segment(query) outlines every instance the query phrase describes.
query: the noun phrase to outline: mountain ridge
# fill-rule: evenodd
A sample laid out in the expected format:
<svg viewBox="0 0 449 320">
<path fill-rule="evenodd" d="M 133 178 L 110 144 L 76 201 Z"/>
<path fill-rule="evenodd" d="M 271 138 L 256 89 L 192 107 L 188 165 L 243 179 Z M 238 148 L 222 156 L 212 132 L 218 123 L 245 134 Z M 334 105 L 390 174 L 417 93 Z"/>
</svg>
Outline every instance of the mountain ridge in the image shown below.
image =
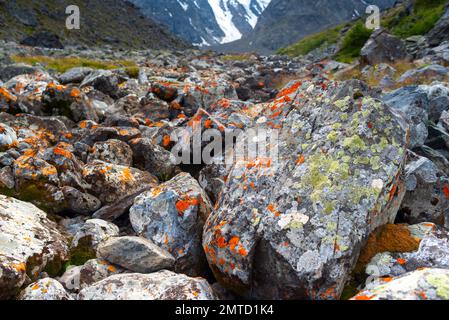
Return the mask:
<svg viewBox="0 0 449 320">
<path fill-rule="evenodd" d="M 0 1 L 0 26 L 8 26 L 8 28 L 0 28 L 0 39 L 8 41 L 15 41 L 19 42 L 28 37 L 38 36 L 43 33 L 60 40 L 64 45 L 83 45 L 93 47 L 99 47 L 107 45 L 116 48 L 153 49 L 161 49 L 165 48 L 178 49 L 188 48 L 190 45 L 176 37 L 163 26 L 156 22 L 147 18 L 130 1 L 116 0 L 91 0 L 87 2 L 80 0 L 51 0 L 33 1 L 18 0 L 16 1 Z M 68 5 L 77 5 L 80 9 L 80 30 L 68 30 L 65 26 L 67 15 L 65 11 Z"/>
</svg>

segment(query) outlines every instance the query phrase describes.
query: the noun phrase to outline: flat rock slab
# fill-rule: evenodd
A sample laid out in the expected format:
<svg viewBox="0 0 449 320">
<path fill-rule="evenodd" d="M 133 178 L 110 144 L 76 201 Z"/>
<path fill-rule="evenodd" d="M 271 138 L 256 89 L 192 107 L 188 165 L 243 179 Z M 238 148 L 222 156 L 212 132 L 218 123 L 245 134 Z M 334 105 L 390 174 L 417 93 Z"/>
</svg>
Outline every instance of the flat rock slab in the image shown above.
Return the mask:
<svg viewBox="0 0 449 320">
<path fill-rule="evenodd" d="M 115 238 L 111 238 L 101 244 L 97 251 L 97 256 L 110 262 L 118 265 L 128 270 L 140 273 L 149 273 L 165 269 L 170 269 L 174 266 L 175 258 L 168 252 L 160 248 L 151 241 L 144 238 L 136 237 L 117 237 Z"/>
</svg>

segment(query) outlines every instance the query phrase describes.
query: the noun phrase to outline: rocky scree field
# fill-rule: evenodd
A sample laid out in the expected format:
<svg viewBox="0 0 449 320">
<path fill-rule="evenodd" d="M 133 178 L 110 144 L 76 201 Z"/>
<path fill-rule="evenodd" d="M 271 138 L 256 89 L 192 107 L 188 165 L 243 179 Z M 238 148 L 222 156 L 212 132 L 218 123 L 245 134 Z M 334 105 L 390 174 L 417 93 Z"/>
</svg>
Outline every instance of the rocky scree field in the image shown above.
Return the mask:
<svg viewBox="0 0 449 320">
<path fill-rule="evenodd" d="M 387 299 L 449 299 L 449 107 L 447 13 L 423 36 L 426 46 L 412 46 L 383 29 L 374 32 L 363 45 L 360 60 L 348 65 L 329 58 L 241 55 L 226 55 L 197 51 L 82 49 L 49 49 L 28 47 L 4 41 L 0 45 L 0 298 L 30 300 L 136 300 L 295 299 L 345 299 L 364 300 Z M 279 149 L 279 159 L 259 158 L 235 161 L 230 167 L 220 163 L 178 164 L 172 152 L 172 134 L 182 128 L 185 136 L 178 143 L 187 145 L 194 135 L 213 128 L 225 133 L 241 131 L 238 141 L 250 140 L 249 130 L 256 128 L 278 133 L 278 138 L 266 147 Z"/>
</svg>

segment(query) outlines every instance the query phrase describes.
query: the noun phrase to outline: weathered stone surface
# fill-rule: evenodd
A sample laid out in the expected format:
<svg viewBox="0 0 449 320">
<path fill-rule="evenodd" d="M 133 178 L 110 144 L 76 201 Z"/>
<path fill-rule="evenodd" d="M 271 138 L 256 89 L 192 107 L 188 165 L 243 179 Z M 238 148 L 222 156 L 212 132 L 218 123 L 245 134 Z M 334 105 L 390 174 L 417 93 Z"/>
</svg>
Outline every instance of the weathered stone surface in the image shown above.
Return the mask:
<svg viewBox="0 0 449 320">
<path fill-rule="evenodd" d="M 132 164 L 133 153 L 131 148 L 125 143 L 119 140 L 112 139 L 103 142 L 99 142 L 95 143 L 87 160 L 87 162 L 92 162 L 98 160 L 109 163 L 118 165 L 127 166 L 131 166 Z"/>
<path fill-rule="evenodd" d="M 160 145 L 153 144 L 149 138 L 139 138 L 130 141 L 130 147 L 131 145 L 135 165 L 144 170 L 145 170 L 162 179 L 167 180 L 173 177 L 177 169 L 177 164 L 175 156 L 170 152 L 159 146 Z"/>
<path fill-rule="evenodd" d="M 405 158 L 407 125 L 392 110 L 369 96 L 369 92 L 363 84 L 353 81 L 348 83 L 294 82 L 289 84 L 263 112 L 257 121 L 262 128 L 276 128 L 280 129 L 278 141 L 267 144 L 267 149 L 278 147 L 278 158 L 257 158 L 237 160 L 232 168 L 216 210 L 209 218 L 204 228 L 203 245 L 214 274 L 222 284 L 240 294 L 254 298 L 293 299 L 297 298 L 334 299 L 338 298 L 368 235 L 379 226 L 393 221 L 403 195 L 400 177 Z"/>
<path fill-rule="evenodd" d="M 426 269 L 414 271 L 392 280 L 386 283 L 382 280 L 373 283 L 367 288 L 354 297 L 353 300 L 449 300 L 449 270 L 445 269 L 434 269 Z"/>
<path fill-rule="evenodd" d="M 407 191 L 401 206 L 399 217 L 402 221 L 412 224 L 423 222 L 431 222 L 443 225 L 448 220 L 447 211 L 449 207 L 449 191 L 449 178 L 442 172 L 438 168 L 433 162 L 426 158 L 418 156 L 410 152 L 409 155 L 410 159 L 405 169 L 406 176 L 405 179 L 405 184 Z"/>
<path fill-rule="evenodd" d="M 448 231 L 429 223 L 423 223 L 409 226 L 408 227 L 413 236 L 417 238 L 420 242 L 418 250 L 410 252 L 401 253 L 397 252 L 383 252 L 376 255 L 369 263 L 366 268 L 366 274 L 375 278 L 389 277 L 388 278 L 402 275 L 407 272 L 418 270 L 424 268 L 436 268 L 449 269 L 449 236 Z"/>
<path fill-rule="evenodd" d="M 83 266 L 75 266 L 68 269 L 58 280 L 68 291 L 73 292 L 78 292 L 82 289 L 89 286 L 110 276 L 117 274 L 123 273 L 126 271 L 118 266 L 110 264 L 106 261 L 99 259 L 94 259 L 87 261 Z"/>
<path fill-rule="evenodd" d="M 152 176 L 150 173 L 126 166 L 116 165 L 97 160 L 86 165 L 83 171 L 83 176 L 86 181 L 91 184 L 89 189 L 91 193 L 99 198 L 103 204 L 110 204 L 123 197 L 125 197 L 145 188 L 154 187 L 158 181 L 156 177 Z"/>
<path fill-rule="evenodd" d="M 370 38 L 361 50 L 360 56 L 362 61 L 367 64 L 374 65 L 385 62 L 393 62 L 404 59 L 408 58 L 406 47 L 404 41 L 390 34 L 386 31 L 382 29 L 377 29 L 379 30 L 374 31 Z"/>
<path fill-rule="evenodd" d="M 45 213 L 32 205 L 18 200 L 0 195 L 0 298 L 2 299 L 14 297 L 27 278 L 35 279 L 44 271 L 53 276 L 59 272 L 63 265 L 64 261 L 68 259 L 68 249 L 65 236 L 58 230 L 56 224 L 48 219 Z"/>
<path fill-rule="evenodd" d="M 119 81 L 118 77 L 111 71 L 107 70 L 95 70 L 83 79 L 83 81 L 80 86 L 81 87 L 91 86 L 97 90 L 102 92 L 110 96 L 114 96 L 117 94 Z"/>
<path fill-rule="evenodd" d="M 8 65 L 1 67 L 0 68 L 0 80 L 5 81 L 7 81 L 19 75 L 29 74 L 33 74 L 37 72 L 42 72 L 42 70 L 37 67 L 30 66 L 25 64 L 11 64 L 13 65 Z"/>
<path fill-rule="evenodd" d="M 112 276 L 82 290 L 78 296 L 78 300 L 215 300 L 216 296 L 206 280 L 199 278 L 190 278 L 185 275 L 178 274 L 168 271 L 162 271 L 150 274 L 125 274 Z"/>
<path fill-rule="evenodd" d="M 30 285 L 25 289 L 21 293 L 19 299 L 22 300 L 54 301 L 69 300 L 74 300 L 64 288 L 62 284 L 55 280 L 51 278 L 46 278 L 38 281 Z"/>
<path fill-rule="evenodd" d="M 72 224 L 74 235 L 71 244 L 71 261 L 76 265 L 82 265 L 88 260 L 96 258 L 97 254 L 96 252 L 100 243 L 111 237 L 115 237 L 119 235 L 119 229 L 115 224 L 99 219 L 91 219 L 83 223 L 78 223 Z"/>
<path fill-rule="evenodd" d="M 115 238 L 111 238 L 100 244 L 97 250 L 97 256 L 112 263 L 134 272 L 143 273 L 150 273 L 164 269 L 172 269 L 174 265 L 175 261 L 174 257 L 168 252 L 155 245 L 152 241 L 139 237 L 119 237 Z"/>
<path fill-rule="evenodd" d="M 0 124 L 0 151 L 3 151 L 9 148 L 18 142 L 17 140 L 17 136 L 14 130 L 10 127 L 5 124 L 1 123 Z"/>
<path fill-rule="evenodd" d="M 193 276 L 201 275 L 204 271 L 205 259 L 201 244 L 201 238 L 203 226 L 211 211 L 211 205 L 207 196 L 198 184 L 196 180 L 186 173 L 181 173 L 169 181 L 158 186 L 138 196 L 130 210 L 130 220 L 134 230 L 141 236 L 153 241 L 158 246 L 170 252 L 176 258 L 175 270 Z"/>
<path fill-rule="evenodd" d="M 428 135 L 427 123 L 428 119 L 428 111 L 427 107 L 429 102 L 427 95 L 427 93 L 416 86 L 411 86 L 409 87 L 404 87 L 383 96 L 382 99 L 389 107 L 402 112 L 408 121 L 410 126 L 410 149 L 424 145 Z"/>
<path fill-rule="evenodd" d="M 58 79 L 61 84 L 80 83 L 83 81 L 86 76 L 90 74 L 93 70 L 92 68 L 82 67 L 77 67 L 69 70 L 59 76 Z"/>
</svg>

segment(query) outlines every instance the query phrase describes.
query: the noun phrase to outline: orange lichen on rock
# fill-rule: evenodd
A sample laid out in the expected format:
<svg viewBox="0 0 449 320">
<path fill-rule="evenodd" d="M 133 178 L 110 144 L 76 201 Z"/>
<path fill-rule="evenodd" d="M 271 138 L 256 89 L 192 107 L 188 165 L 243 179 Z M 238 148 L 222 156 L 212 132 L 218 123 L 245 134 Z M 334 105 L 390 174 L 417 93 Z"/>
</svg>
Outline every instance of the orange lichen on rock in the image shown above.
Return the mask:
<svg viewBox="0 0 449 320">
<path fill-rule="evenodd" d="M 199 204 L 199 200 L 196 198 L 191 198 L 191 197 L 187 195 L 183 197 L 176 203 L 176 207 L 179 213 L 181 214 L 183 213 L 192 206 L 196 206 Z"/>
<path fill-rule="evenodd" d="M 412 236 L 409 229 L 405 225 L 395 224 L 388 224 L 375 230 L 369 237 L 366 245 L 360 255 L 359 260 L 355 269 L 355 272 L 363 272 L 364 268 L 376 254 L 384 252 L 400 253 L 417 251 L 419 247 L 420 241 Z"/>
<path fill-rule="evenodd" d="M 73 88 L 70 93 L 70 95 L 72 98 L 76 98 L 80 96 L 81 92 L 78 88 Z"/>
<path fill-rule="evenodd" d="M 70 159 L 72 159 L 72 155 L 69 151 L 62 148 L 61 148 L 58 147 L 53 149 L 54 154 L 63 156 L 64 157 Z"/>
<path fill-rule="evenodd" d="M 170 145 L 171 141 L 171 139 L 169 135 L 165 135 L 163 138 L 162 146 L 166 148 L 167 147 Z"/>
<path fill-rule="evenodd" d="M 17 97 L 16 97 L 7 90 L 6 88 L 0 87 L 0 96 L 3 96 L 7 102 L 12 101 L 16 101 L 17 99 Z"/>
<path fill-rule="evenodd" d="M 355 300 L 361 300 L 359 301 L 367 300 L 371 300 L 376 296 L 372 295 L 374 296 L 361 295 L 359 295 L 355 297 Z"/>
<path fill-rule="evenodd" d="M 124 168 L 121 173 L 121 179 L 123 183 L 127 183 L 131 181 L 134 181 L 134 176 L 133 176 L 131 171 L 130 168 Z"/>
<path fill-rule="evenodd" d="M 293 93 L 302 85 L 302 82 L 297 82 L 291 86 L 280 91 L 278 95 L 277 94 L 277 98 L 280 98 Z"/>
<path fill-rule="evenodd" d="M 443 188 L 443 192 L 446 198 L 449 198 L 449 186 L 447 183 Z"/>
</svg>

